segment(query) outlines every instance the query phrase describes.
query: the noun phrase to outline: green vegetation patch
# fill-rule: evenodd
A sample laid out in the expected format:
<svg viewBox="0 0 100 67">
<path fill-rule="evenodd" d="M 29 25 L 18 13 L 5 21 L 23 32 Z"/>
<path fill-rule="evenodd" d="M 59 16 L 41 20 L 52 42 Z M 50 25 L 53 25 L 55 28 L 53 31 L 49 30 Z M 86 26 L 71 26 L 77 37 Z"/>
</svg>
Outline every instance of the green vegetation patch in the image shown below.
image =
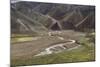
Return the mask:
<svg viewBox="0 0 100 67">
<path fill-rule="evenodd" d="M 20 66 L 27 65 L 32 65 L 45 64 L 51 64 L 64 63 L 78 62 L 92 61 L 96 60 L 95 59 L 94 52 L 93 50 L 89 50 L 85 48 L 82 50 L 77 50 L 79 49 L 70 51 L 65 51 L 61 53 L 48 55 L 43 56 L 33 57 L 30 59 L 22 59 L 18 60 L 20 59 L 12 60 L 11 61 L 11 62 L 13 66 L 17 66 L 22 65 Z"/>
<path fill-rule="evenodd" d="M 23 58 L 15 59 L 11 59 L 11 65 L 14 66 L 19 66 L 34 65 L 51 64 L 66 63 L 82 62 L 95 61 L 95 45 L 94 47 L 95 43 L 92 41 L 90 41 L 92 37 L 87 37 L 87 36 L 82 38 L 78 41 L 78 45 L 79 44 L 82 46 L 76 49 L 70 50 L 71 51 L 66 50 L 62 52 L 54 54 L 47 55 L 41 56 L 35 56 L 37 57 L 32 56 L 31 58 L 27 59 Z"/>
<path fill-rule="evenodd" d="M 23 42 L 28 41 L 32 41 L 33 39 L 33 37 L 22 37 L 18 38 L 11 38 L 11 43 Z"/>
</svg>

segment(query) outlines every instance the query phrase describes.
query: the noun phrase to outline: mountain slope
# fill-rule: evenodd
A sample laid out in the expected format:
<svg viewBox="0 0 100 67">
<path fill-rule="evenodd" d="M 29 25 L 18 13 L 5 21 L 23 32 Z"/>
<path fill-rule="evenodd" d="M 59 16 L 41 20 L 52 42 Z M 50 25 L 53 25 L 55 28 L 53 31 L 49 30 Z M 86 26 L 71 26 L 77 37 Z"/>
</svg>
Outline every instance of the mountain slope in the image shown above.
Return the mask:
<svg viewBox="0 0 100 67">
<path fill-rule="evenodd" d="M 29 33 L 32 32 L 42 31 L 55 30 L 65 30 L 70 29 L 80 31 L 85 31 L 87 29 L 94 29 L 95 27 L 95 6 L 83 5 L 85 6 L 81 5 L 77 5 L 67 4 L 63 4 L 47 3 L 33 2 L 29 2 L 21 1 L 20 2 L 12 3 L 11 6 L 11 16 L 12 16 L 11 20 L 11 24 L 12 32 L 17 32 L 15 33 L 24 32 L 24 33 L 29 32 Z"/>
</svg>

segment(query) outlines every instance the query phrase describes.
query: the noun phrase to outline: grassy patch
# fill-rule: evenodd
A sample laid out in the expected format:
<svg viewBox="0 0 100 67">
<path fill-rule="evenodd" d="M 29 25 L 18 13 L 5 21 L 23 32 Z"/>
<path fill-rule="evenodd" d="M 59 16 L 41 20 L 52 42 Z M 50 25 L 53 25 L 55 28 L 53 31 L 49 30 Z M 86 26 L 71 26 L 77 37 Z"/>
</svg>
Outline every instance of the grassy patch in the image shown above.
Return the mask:
<svg viewBox="0 0 100 67">
<path fill-rule="evenodd" d="M 28 41 L 32 41 L 33 39 L 33 37 L 20 37 L 16 38 L 11 38 L 11 43 L 23 42 Z"/>
<path fill-rule="evenodd" d="M 87 37 L 87 36 L 82 38 L 77 42 L 82 46 L 77 49 L 72 49 L 74 50 L 68 51 L 66 50 L 60 53 L 48 55 L 35 57 L 34 56 L 29 59 L 22 58 L 16 59 L 11 59 L 11 65 L 14 66 L 19 66 L 34 65 L 47 64 L 51 64 L 64 63 L 81 62 L 91 61 L 95 61 L 95 48 L 94 43 L 95 45 L 94 41 L 91 41 L 91 38 L 93 37 Z"/>
<path fill-rule="evenodd" d="M 42 56 L 38 57 L 34 57 L 30 59 L 26 59 L 28 60 L 24 59 L 18 60 L 20 59 L 12 60 L 11 62 L 13 66 L 16 65 L 14 66 L 18 65 L 22 65 L 20 66 L 27 65 L 32 65 L 45 64 L 52 64 L 61 63 L 65 63 L 78 62 L 90 61 L 94 61 L 95 59 L 94 55 L 94 51 L 93 50 L 89 50 L 85 48 L 83 50 L 79 50 L 65 51 L 61 53 L 49 55 Z"/>
<path fill-rule="evenodd" d="M 93 46 L 91 47 L 88 46 L 88 47 L 85 45 L 84 45 L 78 49 L 75 49 L 70 51 L 66 51 L 66 50 L 63 52 L 55 54 L 48 55 L 36 57 L 32 57 L 31 59 L 23 59 L 25 58 L 21 59 L 17 59 L 11 60 L 12 66 L 15 66 L 13 65 L 17 66 L 18 64 L 18 66 L 29 65 L 35 65 L 46 64 L 50 64 L 65 63 L 70 63 L 74 62 L 72 63 L 77 62 L 81 62 L 90 61 L 94 61 L 95 59 L 95 53 L 94 55 L 95 51 L 94 53 L 94 47 Z M 92 49 L 89 49 L 90 48 Z"/>
</svg>

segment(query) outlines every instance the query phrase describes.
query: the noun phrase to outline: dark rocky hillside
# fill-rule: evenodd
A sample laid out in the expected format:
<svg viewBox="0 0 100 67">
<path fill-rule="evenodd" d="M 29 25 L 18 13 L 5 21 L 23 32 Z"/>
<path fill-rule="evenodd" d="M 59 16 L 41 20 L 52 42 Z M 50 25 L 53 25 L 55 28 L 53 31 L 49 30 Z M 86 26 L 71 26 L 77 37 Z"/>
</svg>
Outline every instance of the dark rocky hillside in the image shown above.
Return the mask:
<svg viewBox="0 0 100 67">
<path fill-rule="evenodd" d="M 30 33 L 30 32 L 32 33 L 41 31 L 58 30 L 68 30 L 68 29 L 80 31 L 94 30 L 95 28 L 95 6 L 85 5 L 77 5 L 67 4 L 63 4 L 47 3 L 33 2 L 29 2 L 21 1 L 20 2 L 12 3 L 11 6 L 11 33 Z"/>
</svg>

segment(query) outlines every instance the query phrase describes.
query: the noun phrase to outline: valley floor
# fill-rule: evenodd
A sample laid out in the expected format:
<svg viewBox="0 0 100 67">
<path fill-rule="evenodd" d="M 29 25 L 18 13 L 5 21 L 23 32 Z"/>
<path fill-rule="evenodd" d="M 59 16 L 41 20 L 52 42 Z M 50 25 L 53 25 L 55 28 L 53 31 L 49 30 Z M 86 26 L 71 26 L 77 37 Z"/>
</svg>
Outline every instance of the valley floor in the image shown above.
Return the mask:
<svg viewBox="0 0 100 67">
<path fill-rule="evenodd" d="M 86 33 L 78 32 L 69 30 L 67 31 L 58 31 L 42 32 L 40 33 L 41 35 L 33 37 L 31 36 L 20 37 L 16 38 L 18 37 L 11 38 L 11 66 L 19 66 L 30 65 L 45 64 L 64 63 L 77 62 L 94 61 L 95 59 L 95 47 L 94 42 L 90 41 L 91 39 L 90 37 L 86 37 Z M 51 51 L 51 53 L 46 52 L 48 51 L 46 51 L 48 48 L 49 52 Z M 61 46 L 61 44 L 62 44 L 64 45 Z M 44 55 L 43 53 L 44 51 Z M 60 48 L 59 46 L 60 45 Z M 77 47 L 78 46 L 80 47 Z M 76 47 L 78 48 L 75 48 Z"/>
</svg>

